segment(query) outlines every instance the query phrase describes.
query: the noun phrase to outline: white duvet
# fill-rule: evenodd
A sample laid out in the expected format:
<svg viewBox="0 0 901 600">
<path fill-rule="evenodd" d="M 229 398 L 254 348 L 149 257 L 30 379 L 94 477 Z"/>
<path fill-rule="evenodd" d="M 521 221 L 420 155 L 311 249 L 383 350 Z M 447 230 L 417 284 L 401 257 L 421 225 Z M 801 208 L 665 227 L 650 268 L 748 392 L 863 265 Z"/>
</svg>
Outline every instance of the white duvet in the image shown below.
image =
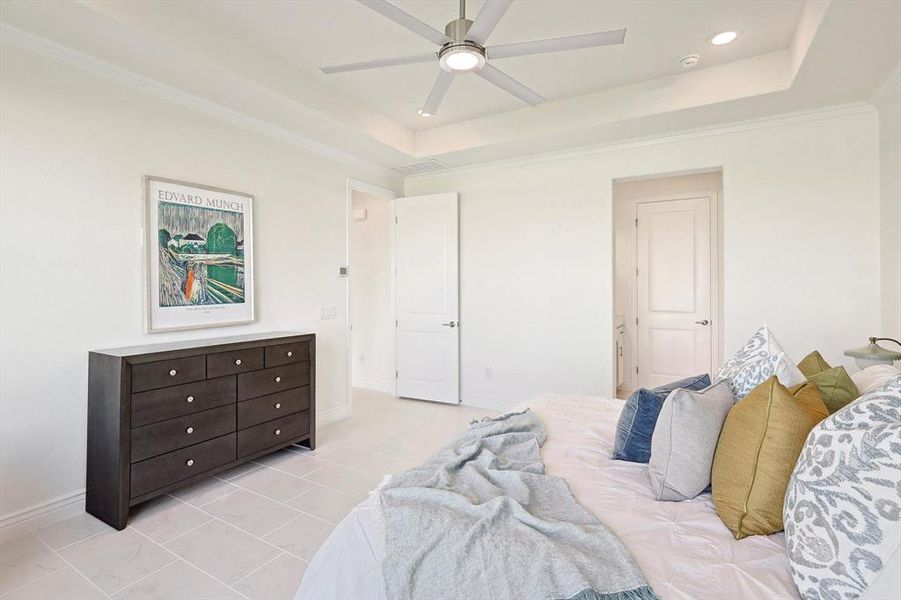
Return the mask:
<svg viewBox="0 0 901 600">
<path fill-rule="evenodd" d="M 715 514 L 709 493 L 686 502 L 659 502 L 653 499 L 646 465 L 610 460 L 613 439 L 622 401 L 580 396 L 544 395 L 527 404 L 544 420 L 548 438 L 541 452 L 548 474 L 566 479 L 577 499 L 620 537 L 633 555 L 657 594 L 664 599 L 798 598 L 790 573 L 783 535 L 755 536 L 736 541 Z M 369 500 L 362 502 L 338 525 L 310 563 L 296 596 L 296 600 L 355 599 L 386 599 L 380 566 L 384 551 Z"/>
</svg>

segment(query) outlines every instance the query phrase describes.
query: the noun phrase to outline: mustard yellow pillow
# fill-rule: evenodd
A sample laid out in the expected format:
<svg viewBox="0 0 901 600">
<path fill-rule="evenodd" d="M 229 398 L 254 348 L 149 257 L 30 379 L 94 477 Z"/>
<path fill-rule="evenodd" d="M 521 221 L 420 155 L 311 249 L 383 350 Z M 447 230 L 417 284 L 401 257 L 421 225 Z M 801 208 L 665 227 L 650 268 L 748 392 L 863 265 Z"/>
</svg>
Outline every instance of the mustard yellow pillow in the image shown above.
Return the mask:
<svg viewBox="0 0 901 600">
<path fill-rule="evenodd" d="M 797 365 L 799 369 L 807 379 L 811 377 L 811 376 L 831 368 L 831 365 L 829 365 L 818 351 L 813 351 L 803 358 Z"/>
<path fill-rule="evenodd" d="M 813 383 L 806 381 L 805 382 L 788 388 L 788 390 L 805 411 L 811 419 L 812 425 L 816 425 L 830 415 L 829 411 L 823 399 L 818 387 Z"/>
<path fill-rule="evenodd" d="M 820 391 L 824 402 L 831 414 L 837 411 L 860 396 L 858 389 L 851 378 L 843 367 L 834 367 L 815 374 L 808 376 L 808 380 L 816 385 Z"/>
<path fill-rule="evenodd" d="M 813 423 L 803 403 L 794 397 L 774 376 L 763 382 L 733 406 L 726 419 L 715 452 L 712 470 L 712 497 L 717 514 L 737 540 L 750 535 L 767 535 L 783 530 L 783 503 L 790 477 Z"/>
</svg>

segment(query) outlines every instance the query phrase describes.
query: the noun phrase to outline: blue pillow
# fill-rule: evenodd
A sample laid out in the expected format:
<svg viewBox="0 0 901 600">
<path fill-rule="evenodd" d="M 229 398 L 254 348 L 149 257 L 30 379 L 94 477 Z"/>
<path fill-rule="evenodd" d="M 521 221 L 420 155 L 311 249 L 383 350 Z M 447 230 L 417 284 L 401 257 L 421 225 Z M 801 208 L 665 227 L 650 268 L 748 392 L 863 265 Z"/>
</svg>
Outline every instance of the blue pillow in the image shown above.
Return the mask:
<svg viewBox="0 0 901 600">
<path fill-rule="evenodd" d="M 612 459 L 642 463 L 648 463 L 650 458 L 652 435 L 663 404 L 670 392 L 678 388 L 693 390 L 701 390 L 710 386 L 711 382 L 708 373 L 680 380 L 654 389 L 640 388 L 631 394 L 624 407 L 618 422 Z"/>
</svg>

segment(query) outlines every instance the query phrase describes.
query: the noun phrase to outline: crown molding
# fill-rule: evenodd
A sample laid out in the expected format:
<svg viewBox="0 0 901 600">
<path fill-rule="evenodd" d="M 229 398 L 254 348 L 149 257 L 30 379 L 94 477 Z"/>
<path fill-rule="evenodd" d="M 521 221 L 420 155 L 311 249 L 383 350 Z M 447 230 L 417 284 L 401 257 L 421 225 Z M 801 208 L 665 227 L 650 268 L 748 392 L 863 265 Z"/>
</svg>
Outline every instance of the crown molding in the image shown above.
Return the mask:
<svg viewBox="0 0 901 600">
<path fill-rule="evenodd" d="M 404 181 L 438 177 L 453 173 L 468 172 L 480 172 L 500 168 L 558 161 L 630 149 L 685 141 L 746 131 L 787 126 L 800 123 L 876 112 L 875 107 L 868 102 L 862 101 L 779 114 L 761 118 L 738 121 L 727 124 L 683 130 L 669 134 L 634 138 L 629 140 L 589 145 L 569 150 L 547 152 L 521 157 L 491 161 L 475 165 L 466 165 L 448 168 L 442 171 L 407 177 Z"/>
<path fill-rule="evenodd" d="M 366 172 L 388 178 L 397 177 L 389 169 L 333 147 L 319 142 L 302 135 L 178 89 L 172 86 L 117 66 L 86 53 L 42 37 L 5 23 L 0 23 L 0 41 L 11 43 L 59 62 L 73 66 L 140 91 L 151 94 L 166 101 L 183 106 L 238 127 L 291 145 L 320 156 Z"/>
<path fill-rule="evenodd" d="M 898 63 L 889 73 L 885 80 L 879 85 L 875 89 L 869 99 L 870 103 L 874 105 L 878 105 L 885 101 L 889 96 L 894 95 L 901 94 L 901 63 Z"/>
</svg>

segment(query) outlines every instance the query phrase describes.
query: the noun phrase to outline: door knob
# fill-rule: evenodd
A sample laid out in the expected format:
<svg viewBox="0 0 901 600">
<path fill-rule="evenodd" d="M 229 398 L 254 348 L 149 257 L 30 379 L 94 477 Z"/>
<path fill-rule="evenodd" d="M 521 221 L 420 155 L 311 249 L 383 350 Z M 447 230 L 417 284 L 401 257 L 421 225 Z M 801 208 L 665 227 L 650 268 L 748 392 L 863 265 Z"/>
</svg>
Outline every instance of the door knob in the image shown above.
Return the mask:
<svg viewBox="0 0 901 600">
<path fill-rule="evenodd" d="M 705 326 L 709 325 L 709 320 L 705 319 L 697 321 L 694 323 Z"/>
<path fill-rule="evenodd" d="M 458 325 L 457 324 L 454 320 L 451 321 L 447 323 L 442 323 L 442 326 L 453 328 L 454 328 Z"/>
</svg>

